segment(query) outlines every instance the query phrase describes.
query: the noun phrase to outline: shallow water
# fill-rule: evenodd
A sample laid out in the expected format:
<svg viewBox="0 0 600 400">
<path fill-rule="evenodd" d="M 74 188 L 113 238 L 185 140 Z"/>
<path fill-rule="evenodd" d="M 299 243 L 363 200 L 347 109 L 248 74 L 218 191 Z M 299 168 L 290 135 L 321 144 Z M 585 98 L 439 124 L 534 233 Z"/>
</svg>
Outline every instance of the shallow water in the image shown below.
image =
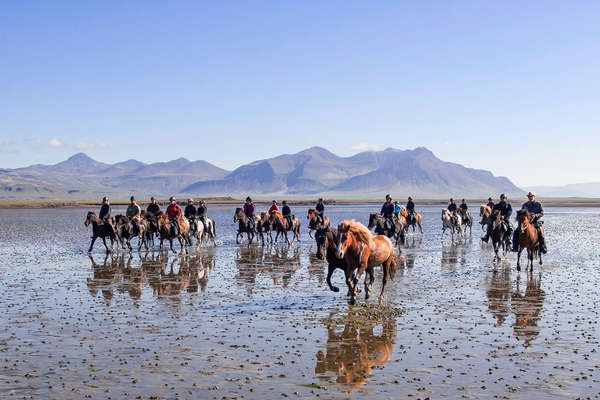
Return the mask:
<svg viewBox="0 0 600 400">
<path fill-rule="evenodd" d="M 69 398 L 260 398 L 291 397 L 314 398 L 444 398 L 600 398 L 599 314 L 600 248 L 598 244 L 600 209 L 548 208 L 544 217 L 549 250 L 542 267 L 535 263 L 533 274 L 515 272 L 515 255 L 494 266 L 491 246 L 480 244 L 480 226 L 474 226 L 472 237 L 452 243 L 449 236 L 441 241 L 440 207 L 422 207 L 425 235 L 410 234 L 402 251 L 400 272 L 386 289 L 386 303 L 381 307 L 375 299 L 348 306 L 341 271 L 335 272 L 333 281 L 340 293 L 329 292 L 325 282 L 325 263 L 313 257 L 316 247 L 303 225 L 301 244 L 264 246 L 236 245 L 232 207 L 210 207 L 210 215 L 215 218 L 220 245 L 181 255 L 163 252 L 119 253 L 106 257 L 100 241 L 91 256 L 87 254 L 90 232 L 83 225 L 86 209 L 0 210 L 0 397 Z M 379 206 L 328 206 L 326 213 L 335 224 L 345 217 L 365 221 L 369 212 Z M 293 208 L 305 224 L 306 207 Z M 381 273 L 377 268 L 374 290 L 380 289 Z"/>
</svg>

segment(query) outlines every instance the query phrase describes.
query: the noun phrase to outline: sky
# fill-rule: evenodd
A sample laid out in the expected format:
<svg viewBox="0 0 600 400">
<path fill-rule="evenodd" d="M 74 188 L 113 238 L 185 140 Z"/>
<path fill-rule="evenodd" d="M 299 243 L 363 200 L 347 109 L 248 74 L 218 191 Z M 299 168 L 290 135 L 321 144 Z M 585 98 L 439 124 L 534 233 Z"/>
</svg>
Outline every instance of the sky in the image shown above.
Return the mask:
<svg viewBox="0 0 600 400">
<path fill-rule="evenodd" d="M 559 2 L 359 1 L 245 1 L 211 2 L 205 1 L 51 2 L 34 1 L 4 3 L 0 17 L 0 167 L 13 168 L 38 163 L 53 164 L 81 151 L 100 161 L 111 163 L 133 158 L 146 162 L 166 161 L 177 158 L 203 159 L 228 170 L 251 161 L 320 145 L 341 156 L 389 147 L 404 149 L 426 146 L 443 160 L 489 170 L 521 186 L 548 185 L 600 181 L 600 76 L 600 1 Z"/>
</svg>

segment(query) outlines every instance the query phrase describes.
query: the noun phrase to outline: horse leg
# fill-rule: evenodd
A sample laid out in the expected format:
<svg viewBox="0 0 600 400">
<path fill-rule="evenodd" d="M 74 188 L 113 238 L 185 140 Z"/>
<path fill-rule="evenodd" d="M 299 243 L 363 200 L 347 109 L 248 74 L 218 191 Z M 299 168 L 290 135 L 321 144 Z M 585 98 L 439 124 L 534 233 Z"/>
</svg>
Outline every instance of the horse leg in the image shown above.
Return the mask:
<svg viewBox="0 0 600 400">
<path fill-rule="evenodd" d="M 331 281 L 331 277 L 336 268 L 335 266 L 334 266 L 330 263 L 328 266 L 328 272 L 327 276 L 326 281 L 331 291 L 335 292 L 339 292 L 339 288 L 332 285 Z"/>
<path fill-rule="evenodd" d="M 420 230 L 420 233 L 423 234 L 423 231 L 422 226 L 420 221 L 416 222 L 418 223 L 418 226 Z"/>
<path fill-rule="evenodd" d="M 539 264 L 540 265 L 542 265 L 543 264 L 542 259 L 542 252 L 538 250 Z"/>
<path fill-rule="evenodd" d="M 522 250 L 522 249 L 519 245 L 519 249 L 517 255 L 517 271 L 521 272 L 520 262 L 520 258 Z"/>
<path fill-rule="evenodd" d="M 347 269 L 350 267 L 346 267 L 345 272 L 345 277 L 346 283 L 348 287 L 348 292 L 347 296 L 350 296 L 350 304 L 355 304 L 356 300 L 356 296 L 354 284 L 354 280 L 352 274 L 353 273 Z"/>
<path fill-rule="evenodd" d="M 286 241 L 288 245 L 292 245 L 292 244 L 289 239 L 287 233 L 288 232 L 284 230 L 283 233 Z"/>
<path fill-rule="evenodd" d="M 369 299 L 372 288 L 372 285 L 375 279 L 374 276 L 374 272 L 373 268 L 371 268 L 366 270 L 364 285 L 365 289 L 365 299 Z"/>
<path fill-rule="evenodd" d="M 89 249 L 88 248 L 88 253 L 91 253 L 93 248 L 94 242 L 95 242 L 97 238 L 98 237 L 94 235 L 92 238 L 92 239 Z"/>
<path fill-rule="evenodd" d="M 378 300 L 380 304 L 383 301 L 385 288 L 387 281 L 388 275 L 390 271 L 391 265 L 391 261 L 392 261 L 391 257 L 382 264 L 383 270 L 382 289 Z"/>
<path fill-rule="evenodd" d="M 180 235 L 178 238 L 181 248 L 180 252 L 181 251 L 183 253 L 187 253 L 187 249 L 184 246 L 187 240 L 189 243 L 189 236 L 187 237 L 183 237 L 183 239 Z"/>
<path fill-rule="evenodd" d="M 528 249 L 528 255 L 529 261 L 528 263 L 530 268 L 530 272 L 532 272 L 533 268 L 534 260 L 534 251 L 536 250 L 532 250 Z"/>
<path fill-rule="evenodd" d="M 238 231 L 238 234 L 236 236 L 236 244 L 239 244 L 240 243 L 240 239 L 239 241 L 241 234 L 242 233 Z"/>
<path fill-rule="evenodd" d="M 174 250 L 173 245 L 173 240 L 171 237 L 169 240 L 170 244 L 170 248 L 173 253 L 176 254 L 178 253 Z"/>
</svg>

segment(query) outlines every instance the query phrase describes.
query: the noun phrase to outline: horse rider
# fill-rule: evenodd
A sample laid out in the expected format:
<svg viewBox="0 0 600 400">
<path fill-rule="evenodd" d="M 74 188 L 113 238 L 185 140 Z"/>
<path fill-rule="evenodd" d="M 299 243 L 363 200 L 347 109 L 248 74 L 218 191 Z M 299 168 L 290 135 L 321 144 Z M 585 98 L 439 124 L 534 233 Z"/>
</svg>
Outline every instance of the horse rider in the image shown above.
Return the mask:
<svg viewBox="0 0 600 400">
<path fill-rule="evenodd" d="M 248 196 L 246 199 L 243 209 L 244 213 L 248 219 L 248 226 L 250 230 L 254 230 L 255 226 L 254 219 L 255 207 L 253 203 L 251 198 Z"/>
<path fill-rule="evenodd" d="M 323 199 L 319 198 L 315 207 L 316 212 L 317 216 L 317 223 L 323 225 L 324 225 L 324 211 L 325 207 L 324 206 Z"/>
<path fill-rule="evenodd" d="M 279 208 L 276 200 L 273 200 L 272 203 L 272 205 L 269 210 L 269 214 L 271 214 L 276 211 L 279 211 Z"/>
<path fill-rule="evenodd" d="M 291 210 L 286 201 L 284 200 L 282 203 L 282 210 L 281 212 L 283 216 L 287 219 L 290 229 L 292 229 L 293 225 L 292 218 Z"/>
<path fill-rule="evenodd" d="M 513 230 L 510 221 L 510 217 L 512 214 L 512 208 L 511 204 L 507 200 L 506 194 L 500 194 L 500 202 L 494 205 L 490 219 L 487 225 L 487 230 L 485 236 L 480 239 L 487 243 L 491 234 L 492 228 L 493 223 L 496 218 L 494 211 L 498 210 L 502 216 L 507 226 L 507 235 L 509 239 L 509 247 L 510 245 L 510 238 Z"/>
<path fill-rule="evenodd" d="M 153 216 L 156 216 L 160 211 L 160 206 L 159 206 L 155 197 L 151 197 L 151 202 L 148 206 L 146 210 L 148 213 L 152 213 Z"/>
<path fill-rule="evenodd" d="M 466 215 L 468 209 L 468 205 L 466 203 L 465 199 L 462 199 L 462 201 L 459 207 L 463 212 L 464 215 Z"/>
<path fill-rule="evenodd" d="M 388 194 L 387 193 L 385 202 L 382 206 L 380 213 L 385 219 L 386 220 L 384 223 L 390 222 L 389 223 L 392 234 L 395 232 L 395 222 L 393 218 L 394 218 L 394 204 L 392 203 L 392 199 L 390 195 Z"/>
<path fill-rule="evenodd" d="M 179 218 L 180 220 L 182 213 L 181 207 L 176 203 L 175 198 L 171 196 L 169 199 L 170 203 L 166 210 L 166 213 L 170 220 L 171 224 L 171 230 L 172 236 L 180 236 Z"/>
<path fill-rule="evenodd" d="M 488 203 L 486 204 L 491 210 L 493 209 L 495 204 L 494 203 L 492 198 L 490 196 L 488 199 Z"/>
<path fill-rule="evenodd" d="M 99 218 L 105 222 L 106 222 L 109 227 L 110 233 L 111 231 L 111 236 L 114 236 L 115 234 L 113 226 L 111 222 L 112 220 L 111 213 L 111 209 L 108 197 L 106 195 L 102 200 L 102 205 L 99 214 Z"/>
<path fill-rule="evenodd" d="M 400 205 L 399 205 L 398 201 L 394 201 L 394 214 L 396 218 L 398 218 L 402 210 Z"/>
<path fill-rule="evenodd" d="M 415 205 L 413 201 L 412 197 L 409 196 L 406 204 L 406 208 L 408 215 L 408 220 L 413 223 L 417 222 L 416 221 L 415 210 Z"/>
<path fill-rule="evenodd" d="M 533 215 L 532 216 L 531 223 L 535 226 L 538 231 L 540 250 L 544 255 L 547 251 L 544 234 L 541 228 L 542 228 L 543 221 L 541 219 L 544 213 L 541 203 L 535 200 L 536 197 L 534 192 L 529 192 L 527 196 L 529 200 L 522 205 L 522 210 L 526 210 Z M 521 228 L 517 227 L 514 232 L 513 237 L 513 244 L 512 251 L 517 253 L 519 245 L 519 239 L 520 229 Z"/>
<path fill-rule="evenodd" d="M 197 230 L 197 224 L 196 219 L 197 211 L 192 198 L 187 199 L 187 205 L 184 210 L 184 216 L 190 221 L 191 229 L 192 227 L 192 232 L 196 232 Z"/>
<path fill-rule="evenodd" d="M 458 224 L 457 211 L 457 206 L 454 199 L 452 198 L 450 198 L 448 208 L 447 206 L 447 210 L 451 212 L 454 223 L 456 225 Z"/>
<path fill-rule="evenodd" d="M 207 228 L 207 209 L 206 204 L 204 200 L 200 200 L 199 205 L 196 211 L 197 211 L 197 216 L 199 220 L 203 223 L 204 229 L 205 231 Z"/>
<path fill-rule="evenodd" d="M 138 222 L 141 215 L 141 208 L 137 203 L 134 196 L 130 196 L 130 204 L 127 208 L 126 211 L 126 215 L 131 221 L 133 225 L 135 234 L 139 233 L 139 227 Z"/>
</svg>

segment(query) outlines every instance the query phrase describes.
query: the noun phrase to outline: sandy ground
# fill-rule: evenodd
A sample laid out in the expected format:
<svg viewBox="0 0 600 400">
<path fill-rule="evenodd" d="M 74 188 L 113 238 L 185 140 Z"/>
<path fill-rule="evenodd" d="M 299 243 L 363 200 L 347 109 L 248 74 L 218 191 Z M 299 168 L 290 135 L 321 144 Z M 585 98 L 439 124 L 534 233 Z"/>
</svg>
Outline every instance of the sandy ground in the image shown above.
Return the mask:
<svg viewBox="0 0 600 400">
<path fill-rule="evenodd" d="M 0 210 L 0 398 L 8 398 L 322 398 L 493 398 L 600 398 L 599 313 L 600 254 L 598 244 L 600 209 L 547 207 L 546 227 L 550 252 L 532 273 L 516 273 L 514 254 L 493 265 L 491 246 L 480 244 L 480 227 L 474 225 L 472 236 L 452 241 L 449 236 L 441 240 L 440 206 L 422 207 L 425 234 L 411 234 L 400 258 L 402 266 L 396 280 L 390 284 L 384 305 L 360 297 L 357 306 L 348 306 L 342 275 L 338 270 L 333 282 L 343 289 L 338 293 L 329 292 L 325 283 L 325 264 L 314 257 L 315 246 L 303 226 L 303 242 L 290 246 L 235 245 L 232 207 L 212 207 L 209 212 L 215 217 L 220 245 L 177 255 L 156 252 L 104 254 L 101 244 L 88 256 L 89 234 L 83 225 L 85 209 Z M 363 204 L 329 207 L 326 212 L 336 223 L 345 218 L 366 219 L 372 208 Z M 381 272 L 377 269 L 375 291 L 381 286 Z M 304 217 L 306 208 L 296 207 L 293 211 Z"/>
</svg>

